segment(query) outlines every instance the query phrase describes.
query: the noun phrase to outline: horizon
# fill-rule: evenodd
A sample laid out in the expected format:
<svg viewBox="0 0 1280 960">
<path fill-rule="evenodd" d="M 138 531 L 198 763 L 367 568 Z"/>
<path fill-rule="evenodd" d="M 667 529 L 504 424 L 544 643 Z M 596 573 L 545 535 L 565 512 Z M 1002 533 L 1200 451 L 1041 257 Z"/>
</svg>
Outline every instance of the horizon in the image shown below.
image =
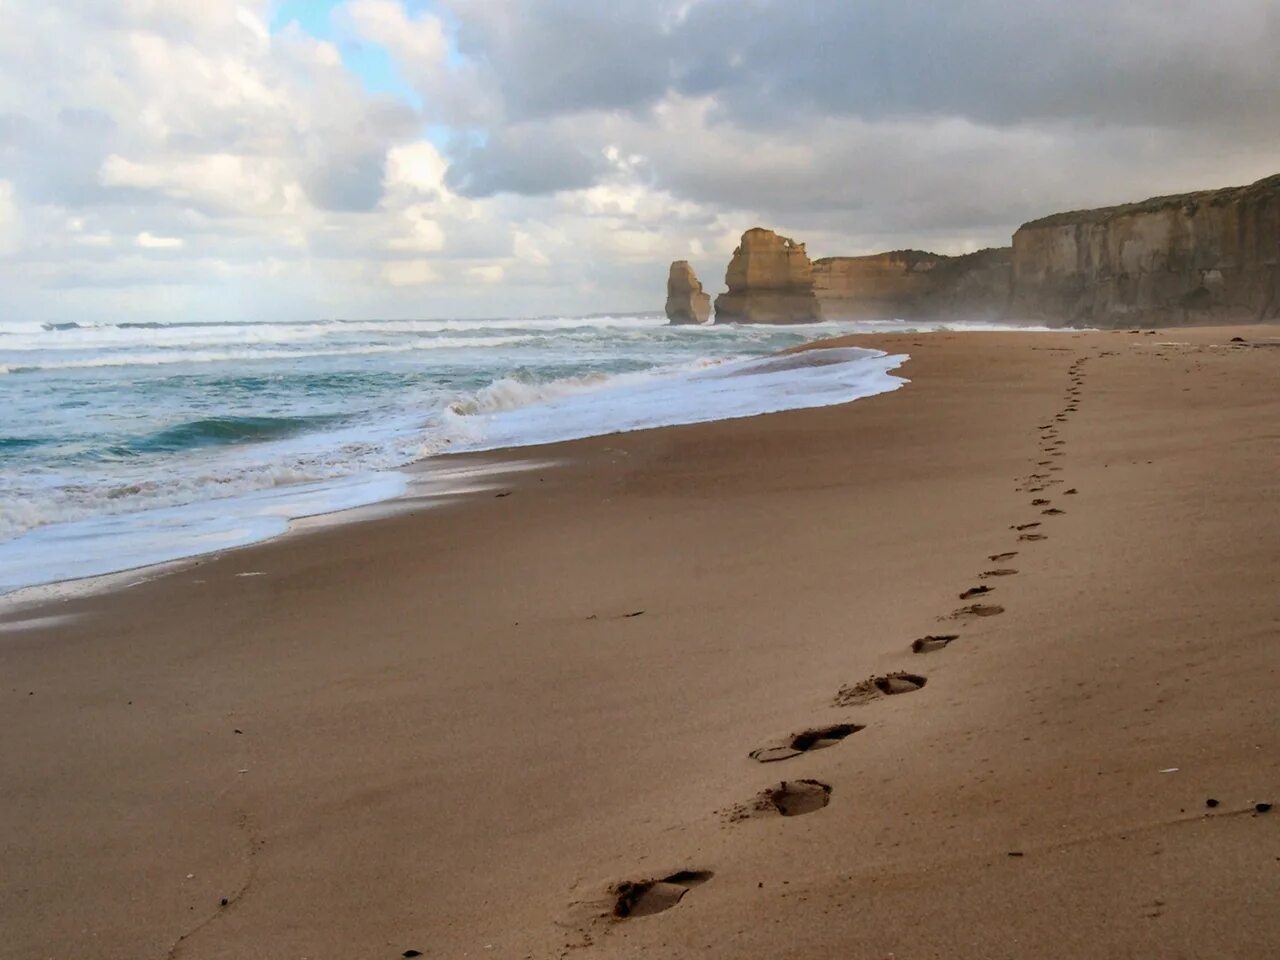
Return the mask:
<svg viewBox="0 0 1280 960">
<path fill-rule="evenodd" d="M 63 322 L 547 317 L 659 312 L 668 263 L 686 259 L 713 292 L 743 229 L 759 224 L 803 242 L 814 259 L 914 249 L 954 255 L 1006 244 L 1018 224 L 1056 213 L 1254 182 L 1273 173 L 1280 148 L 1280 75 L 1264 66 L 1280 38 L 1280 10 L 1263 0 L 1231 0 L 1223 16 L 1203 22 L 1193 2 L 1059 5 L 992 2 L 980 9 L 933 11 L 926 4 L 870 3 L 851 10 L 763 1 L 748 7 L 705 0 L 596 6 L 575 0 L 535 5 L 499 0 L 288 0 L 42 3 L 17 0 L 0 17 L 0 267 L 7 298 L 0 319 Z"/>
</svg>

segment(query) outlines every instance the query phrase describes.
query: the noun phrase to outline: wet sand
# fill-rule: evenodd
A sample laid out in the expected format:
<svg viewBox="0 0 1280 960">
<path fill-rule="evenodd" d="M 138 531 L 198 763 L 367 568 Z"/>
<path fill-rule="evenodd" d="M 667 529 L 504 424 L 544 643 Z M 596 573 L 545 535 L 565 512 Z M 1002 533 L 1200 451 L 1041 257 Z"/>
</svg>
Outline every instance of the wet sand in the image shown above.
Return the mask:
<svg viewBox="0 0 1280 960">
<path fill-rule="evenodd" d="M 207 958 L 583 957 L 968 958 L 1264 957 L 1280 952 L 1280 813 L 1254 809 L 1280 798 L 1280 328 L 1125 333 L 941 334 L 849 338 L 848 343 L 910 353 L 905 389 L 841 406 L 517 450 L 512 458 L 559 461 L 443 507 L 315 530 L 209 559 L 126 590 L 9 615 L 0 639 L 0 957 Z"/>
</svg>

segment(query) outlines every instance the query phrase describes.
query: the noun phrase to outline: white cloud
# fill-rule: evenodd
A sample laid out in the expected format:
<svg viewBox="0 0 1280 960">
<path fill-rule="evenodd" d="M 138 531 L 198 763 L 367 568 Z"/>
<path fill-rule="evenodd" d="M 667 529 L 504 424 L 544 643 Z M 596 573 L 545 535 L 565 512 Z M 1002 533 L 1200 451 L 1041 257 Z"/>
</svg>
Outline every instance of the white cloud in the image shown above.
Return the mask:
<svg viewBox="0 0 1280 960">
<path fill-rule="evenodd" d="M 144 230 L 135 237 L 136 246 L 146 249 L 178 249 L 184 246 L 183 238 L 154 235 Z"/>
<path fill-rule="evenodd" d="M 0 256 L 11 254 L 19 248 L 23 233 L 23 221 L 15 199 L 15 192 L 13 184 L 6 180 L 0 180 Z"/>
<path fill-rule="evenodd" d="M 1280 13 L 1264 0 L 1230 0 L 1204 31 L 1192 0 L 1081 1 L 1080 7 L 1006 0 L 927 11 L 919 4 L 875 0 L 826 10 L 826 45 L 812 43 L 814 7 L 767 0 L 740 5 L 684 0 L 569 0 L 547 5 L 503 0 L 441 0 L 425 10 L 404 0 L 350 0 L 335 9 L 336 42 L 315 39 L 296 24 L 270 32 L 275 0 L 2 0 L 0 9 L 0 313 L 119 311 L 165 316 L 178 302 L 189 316 L 224 317 L 232 283 L 236 308 L 279 316 L 536 313 L 660 307 L 667 261 L 689 258 L 713 293 L 740 231 L 759 222 L 803 239 L 818 256 L 920 245 L 947 252 L 1003 241 L 1020 220 L 1054 210 L 1250 180 L 1273 172 L 1280 145 L 1279 76 L 1257 52 L 1274 47 Z M 352 42 L 387 51 L 422 106 L 372 92 L 341 60 Z M 884 30 L 907 24 L 913 44 L 894 46 Z M 951 30 L 946 46 L 924 42 Z M 1114 29 L 1090 32 L 1099 17 Z"/>
<path fill-rule="evenodd" d="M 391 250 L 427 253 L 438 252 L 445 247 L 445 235 L 439 224 L 428 216 L 429 209 L 423 205 L 417 205 L 403 210 L 404 232 L 390 238 L 387 245 Z"/>
<path fill-rule="evenodd" d="M 440 278 L 430 263 L 424 260 L 389 261 L 383 266 L 382 273 L 384 280 L 393 287 L 418 286 L 434 283 Z"/>
</svg>

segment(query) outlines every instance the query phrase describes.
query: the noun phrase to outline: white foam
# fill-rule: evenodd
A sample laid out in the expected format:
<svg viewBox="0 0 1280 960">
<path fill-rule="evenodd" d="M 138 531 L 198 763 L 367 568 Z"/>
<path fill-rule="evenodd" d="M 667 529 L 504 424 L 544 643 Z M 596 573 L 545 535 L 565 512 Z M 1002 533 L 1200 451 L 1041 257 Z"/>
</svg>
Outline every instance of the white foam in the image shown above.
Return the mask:
<svg viewBox="0 0 1280 960">
<path fill-rule="evenodd" d="M 275 359 L 293 360 L 331 357 L 335 358 L 410 353 L 419 351 L 488 348 L 516 345 L 528 341 L 526 336 L 502 336 L 421 340 L 410 343 L 367 345 L 334 347 L 320 350 L 199 350 L 179 349 L 157 352 L 109 352 L 87 357 L 57 358 L 55 351 L 45 349 L 27 363 L 20 360 L 0 365 L 0 374 L 137 366 L 166 366 L 176 364 L 204 364 Z"/>
<path fill-rule="evenodd" d="M 82 579 L 168 562 L 261 541 L 284 533 L 292 519 L 354 508 L 401 495 L 408 485 L 405 474 L 389 472 L 350 477 L 328 482 L 286 486 L 218 500 L 47 525 L 0 544 L 0 593 L 53 582 Z"/>
<path fill-rule="evenodd" d="M 860 348 L 829 348 L 790 355 L 735 360 L 709 365 L 702 363 L 676 369 L 625 375 L 590 386 L 577 381 L 568 392 L 522 406 L 477 403 L 470 415 L 455 408 L 447 414 L 456 449 L 473 450 L 507 448 L 666 426 L 705 422 L 844 403 L 900 388 L 907 381 L 889 373 L 908 358 Z"/>
</svg>

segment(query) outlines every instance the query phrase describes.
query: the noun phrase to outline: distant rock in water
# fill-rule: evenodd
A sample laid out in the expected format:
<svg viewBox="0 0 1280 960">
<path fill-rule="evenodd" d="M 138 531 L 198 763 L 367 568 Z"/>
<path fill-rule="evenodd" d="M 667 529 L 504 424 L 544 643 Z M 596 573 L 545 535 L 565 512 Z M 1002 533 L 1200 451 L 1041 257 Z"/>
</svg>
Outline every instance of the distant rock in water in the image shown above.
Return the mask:
<svg viewBox="0 0 1280 960">
<path fill-rule="evenodd" d="M 962 256 L 948 256 L 915 250 L 902 250 L 865 256 L 824 258 L 813 262 L 815 289 L 825 317 L 832 320 L 940 319 L 993 320 L 1003 317 L 1009 304 L 1011 276 L 1011 248 L 990 248 Z"/>
<path fill-rule="evenodd" d="M 716 323 L 767 323 L 780 324 L 816 322 L 822 319 L 821 307 L 815 292 L 812 266 L 803 245 L 763 228 L 757 227 L 745 231 L 726 271 L 727 292 L 715 298 Z"/>
<path fill-rule="evenodd" d="M 711 300 L 709 295 L 704 292 L 702 286 L 690 264 L 682 259 L 671 263 L 667 286 L 666 315 L 670 323 L 674 325 L 705 323 L 711 317 Z"/>
<path fill-rule="evenodd" d="M 1132 204 L 1052 215 L 1023 225 L 1013 236 L 1013 318 L 1106 327 L 1280 320 L 1280 174 L 1246 186 L 1156 198 Z"/>
</svg>

